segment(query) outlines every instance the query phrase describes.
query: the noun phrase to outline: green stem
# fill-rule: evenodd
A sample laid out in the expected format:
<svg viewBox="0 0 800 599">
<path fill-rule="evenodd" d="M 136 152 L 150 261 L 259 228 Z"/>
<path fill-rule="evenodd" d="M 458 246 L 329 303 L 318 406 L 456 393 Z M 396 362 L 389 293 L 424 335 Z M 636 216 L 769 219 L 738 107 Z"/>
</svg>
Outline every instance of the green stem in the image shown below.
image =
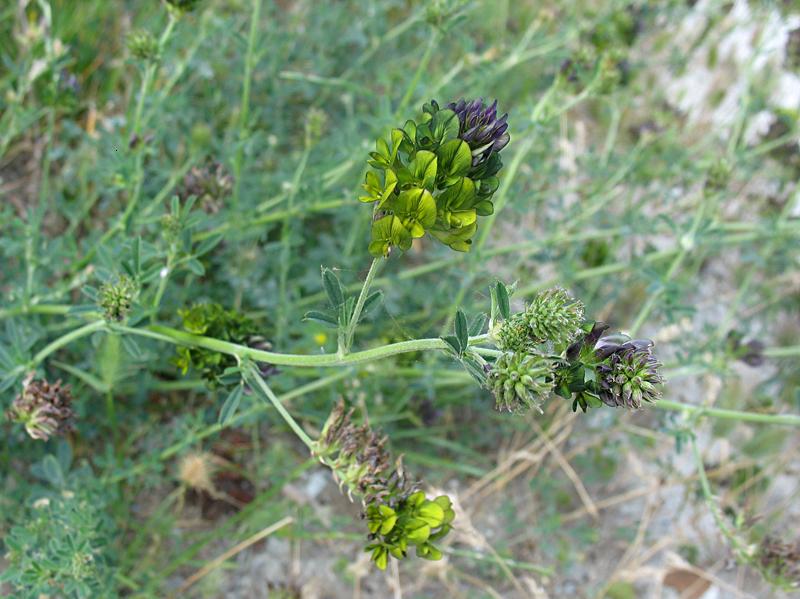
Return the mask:
<svg viewBox="0 0 800 599">
<path fill-rule="evenodd" d="M 689 414 L 694 414 L 700 416 L 708 416 L 719 419 L 779 425 L 800 426 L 800 415 L 786 414 L 766 414 L 725 409 L 690 405 L 665 399 L 661 399 L 653 404 L 656 408 L 673 411 L 680 411 Z"/>
<path fill-rule="evenodd" d="M 103 245 L 117 233 L 126 229 L 130 218 L 138 205 L 144 178 L 144 142 L 140 140 L 137 148 L 133 179 L 133 188 L 124 211 L 120 218 L 109 228 L 81 259 L 75 262 L 73 272 L 80 270 L 90 262 L 99 248 Z M 140 86 L 139 95 L 132 121 L 131 130 L 132 137 L 139 135 L 143 124 L 145 101 L 148 94 L 157 69 L 157 62 L 151 61 L 147 66 Z M 177 17 L 169 11 L 168 21 L 158 43 L 158 55 L 160 56 L 168 41 L 173 31 L 177 21 Z"/>
<path fill-rule="evenodd" d="M 371 286 L 382 261 L 382 258 L 374 258 L 364 281 L 352 315 L 348 322 L 343 335 L 344 341 L 340 346 L 339 353 L 343 355 L 349 352 L 357 325 L 360 319 L 363 308 Z"/>
<path fill-rule="evenodd" d="M 763 354 L 764 356 L 776 358 L 780 358 L 800 356 L 800 345 L 794 345 L 796 346 L 772 347 L 764 349 Z"/>
<path fill-rule="evenodd" d="M 419 339 L 400 342 L 344 355 L 337 353 L 310 355 L 277 353 L 261 350 L 208 337 L 203 337 L 168 327 L 153 325 L 146 328 L 134 328 L 120 325 L 110 324 L 112 331 L 145 337 L 173 344 L 208 349 L 243 359 L 247 358 L 259 362 L 277 365 L 305 367 L 335 367 L 372 361 L 395 355 L 411 352 L 437 350 L 447 351 L 449 347 L 445 342 L 438 338 Z M 476 344 L 488 340 L 486 335 L 470 338 L 470 344 Z"/>
<path fill-rule="evenodd" d="M 303 442 L 308 447 L 309 451 L 314 452 L 314 442 L 305 432 L 299 424 L 289 413 L 285 408 L 278 397 L 274 393 L 269 386 L 255 369 L 251 367 L 245 372 L 245 379 L 256 385 L 263 395 L 268 399 L 292 430 Z"/>
<path fill-rule="evenodd" d="M 47 358 L 51 354 L 59 349 L 80 338 L 90 335 L 95 332 L 106 329 L 106 322 L 103 320 L 98 320 L 87 324 L 66 334 L 50 343 L 37 353 L 33 358 L 30 366 L 33 367 L 37 365 Z"/>
<path fill-rule="evenodd" d="M 310 147 L 307 143 L 294 174 L 288 196 L 286 215 L 283 221 L 281 229 L 281 251 L 279 265 L 279 271 L 278 316 L 276 320 L 276 340 L 279 344 L 285 342 L 288 316 L 287 309 L 289 305 L 288 296 L 288 277 L 291 266 L 291 248 L 293 232 L 293 224 L 295 220 L 291 216 L 294 209 L 294 200 L 302 179 L 310 154 Z"/>
</svg>

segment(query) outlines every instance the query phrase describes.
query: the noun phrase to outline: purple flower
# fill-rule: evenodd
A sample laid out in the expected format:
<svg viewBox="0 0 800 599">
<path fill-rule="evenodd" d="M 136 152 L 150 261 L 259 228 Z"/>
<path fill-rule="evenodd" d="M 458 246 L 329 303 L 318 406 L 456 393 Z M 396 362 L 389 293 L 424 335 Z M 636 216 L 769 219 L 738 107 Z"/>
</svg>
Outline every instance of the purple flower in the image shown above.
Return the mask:
<svg viewBox="0 0 800 599">
<path fill-rule="evenodd" d="M 484 102 L 482 97 L 468 102 L 463 99 L 451 103 L 446 106 L 455 112 L 459 118 L 460 126 L 459 138 L 468 143 L 472 151 L 472 161 L 473 167 L 487 161 L 492 154 L 499 152 L 511 141 L 508 132 L 507 113 L 498 118 L 497 113 L 497 100 L 488 106 Z"/>
</svg>

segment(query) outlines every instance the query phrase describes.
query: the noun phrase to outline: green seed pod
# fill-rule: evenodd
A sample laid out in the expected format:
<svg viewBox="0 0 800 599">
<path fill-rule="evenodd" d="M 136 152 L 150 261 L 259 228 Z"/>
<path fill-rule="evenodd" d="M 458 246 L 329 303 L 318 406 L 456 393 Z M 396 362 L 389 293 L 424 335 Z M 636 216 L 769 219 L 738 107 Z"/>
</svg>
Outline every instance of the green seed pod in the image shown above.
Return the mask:
<svg viewBox="0 0 800 599">
<path fill-rule="evenodd" d="M 517 352 L 506 352 L 497 359 L 488 375 L 487 386 L 494 396 L 496 401 L 496 409 L 501 411 L 522 412 L 533 407 L 541 412 L 541 406 L 553 388 L 552 366 L 546 358 L 536 355 Z"/>
<path fill-rule="evenodd" d="M 536 295 L 524 313 L 527 320 L 529 336 L 534 343 L 552 342 L 556 345 L 564 345 L 572 342 L 580 331 L 580 327 L 583 321 L 584 311 L 583 303 L 571 296 L 566 290 L 556 287 L 541 292 Z"/>
</svg>

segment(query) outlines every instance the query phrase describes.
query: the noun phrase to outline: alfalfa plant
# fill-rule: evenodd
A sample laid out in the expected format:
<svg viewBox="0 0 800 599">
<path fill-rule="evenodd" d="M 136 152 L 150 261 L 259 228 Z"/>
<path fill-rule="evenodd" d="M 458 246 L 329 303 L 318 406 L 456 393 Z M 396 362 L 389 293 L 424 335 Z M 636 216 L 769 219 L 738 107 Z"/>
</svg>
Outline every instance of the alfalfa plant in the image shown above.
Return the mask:
<svg viewBox="0 0 800 599">
<path fill-rule="evenodd" d="M 511 313 L 511 289 L 499 281 L 491 287 L 490 317 L 477 313 L 470 318 L 459 308 L 455 314 L 453 333 L 440 338 L 414 339 L 353 352 L 354 335 L 363 316 L 381 300 L 381 293 L 370 291 L 374 277 L 390 255 L 410 249 L 414 239 L 429 235 L 457 252 L 469 251 L 482 218 L 494 214 L 493 196 L 500 184 L 503 165 L 501 153 L 510 141 L 508 118 L 497 106 L 478 99 L 441 105 L 435 101 L 426 103 L 418 120 L 409 120 L 379 140 L 371 153 L 361 201 L 371 206 L 372 225 L 368 251 L 375 256 L 358 295 L 350 295 L 333 270 L 322 268 L 322 284 L 330 306 L 307 313 L 305 318 L 325 323 L 337 331 L 338 347 L 336 353 L 305 355 L 274 352 L 250 318 L 217 304 L 199 303 L 181 309 L 182 330 L 153 323 L 153 307 L 141 304 L 142 288 L 158 280 L 154 306 L 163 294 L 164 276 L 155 278 L 141 258 L 139 243 L 133 243 L 133 258 L 125 263 L 125 274 L 107 279 L 99 291 L 90 293 L 103 316 L 64 336 L 40 352 L 29 366 L 32 370 L 54 350 L 78 338 L 100 331 L 131 341 L 135 335 L 177 345 L 174 365 L 184 373 L 191 369 L 201 374 L 208 386 L 225 389 L 227 397 L 219 412 L 223 425 L 233 417 L 245 392 L 254 393 L 274 407 L 312 454 L 328 467 L 347 495 L 361 501 L 368 529 L 365 547 L 379 568 L 385 568 L 390 557 L 404 559 L 413 548 L 416 556 L 433 560 L 442 558 L 441 540 L 457 525 L 451 500 L 445 495 L 427 497 L 422 486 L 389 451 L 387 437 L 357 421 L 353 410 L 340 403 L 333 408 L 318 438 L 312 438 L 276 397 L 267 380 L 279 374 L 278 367 L 336 367 L 379 360 L 407 352 L 444 350 L 493 396 L 495 409 L 516 413 L 539 409 L 554 396 L 570 401 L 574 411 L 608 406 L 634 409 L 658 399 L 661 379 L 650 341 L 605 334 L 608 326 L 585 317 L 583 303 L 559 287 L 537 293 L 522 312 Z M 30 376 L 8 416 L 25 425 L 34 439 L 66 430 L 69 391 Z M 176 199 L 162 230 L 177 260 L 194 255 L 193 242 L 182 233 L 195 197 L 191 196 L 182 207 Z"/>
</svg>

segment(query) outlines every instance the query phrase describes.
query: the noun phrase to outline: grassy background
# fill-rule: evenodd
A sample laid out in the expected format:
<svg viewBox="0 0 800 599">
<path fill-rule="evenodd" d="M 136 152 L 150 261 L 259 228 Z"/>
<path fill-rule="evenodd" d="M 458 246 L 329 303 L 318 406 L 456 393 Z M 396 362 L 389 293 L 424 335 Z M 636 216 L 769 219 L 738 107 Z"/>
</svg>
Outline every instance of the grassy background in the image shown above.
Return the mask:
<svg viewBox="0 0 800 599">
<path fill-rule="evenodd" d="M 213 300 L 251 315 L 280 352 L 335 351 L 336 336 L 301 317 L 323 303 L 318 268 L 328 265 L 355 290 L 367 269 L 368 209 L 356 200 L 373 139 L 414 116 L 429 98 L 496 97 L 509 118 L 511 136 L 493 217 L 482 222 L 473 251 L 459 255 L 427 240 L 388 262 L 377 283 L 386 298 L 356 336 L 361 348 L 448 331 L 458 305 L 473 313 L 488 310 L 488 285 L 495 280 L 518 281 L 517 303 L 546 285 L 561 284 L 587 303 L 587 313 L 629 332 L 653 337 L 667 372 L 666 400 L 766 414 L 798 411 L 798 177 L 797 15 L 790 2 L 541 2 L 209 0 L 177 23 L 143 101 L 136 141 L 132 140 L 145 67 L 126 50 L 126 35 L 141 28 L 159 36 L 168 18 L 158 2 L 17 0 L 0 7 L 0 220 L 2 348 L 5 408 L 19 389 L 18 365 L 84 320 L 69 307 L 91 303 L 82 290 L 120 272 L 138 237 L 147 267 L 170 272 L 146 285 L 140 296 L 158 322 L 178 324 L 177 310 L 197 300 Z M 370 568 L 361 552 L 362 525 L 352 507 L 272 412 L 248 396 L 224 431 L 215 424 L 224 396 L 206 389 L 195 373 L 183 378 L 171 362 L 174 348 L 97 334 L 54 352 L 39 371 L 72 383 L 80 430 L 66 442 L 31 442 L 18 428 L 2 424 L 0 536 L 27 539 L 32 548 L 52 541 L 74 578 L 91 586 L 90 596 L 293 596 L 632 597 L 714 587 L 724 596 L 775 596 L 751 560 L 731 561 L 733 548 L 791 531 L 797 515 L 796 429 L 659 409 L 574 415 L 557 399 L 542 416 L 514 417 L 493 412 L 491 398 L 443 355 L 412 355 L 336 372 L 284 369 L 273 384 L 308 430 L 319 429 L 336 397 L 345 396 L 387 433 L 409 469 L 459 500 L 459 528 L 442 563 L 404 563 L 384 575 Z M 219 232 L 222 243 L 196 259 L 180 259 L 161 235 L 161 220 L 187 171 L 211 158 L 235 176 L 231 195 L 192 217 L 193 248 Z M 745 366 L 730 344 L 731 330 L 765 345 L 760 365 Z M 221 562 L 213 559 L 287 516 L 295 522 Z M 326 125 L 316 143 L 306 143 L 306 124 L 312 107 L 325 113 Z M 598 58 L 615 57 L 602 88 L 589 86 Z M 587 72 L 553 90 L 552 83 L 570 64 Z M 211 466 L 216 494 L 203 489 L 202 474 Z M 705 464 L 711 493 L 699 482 Z"/>
</svg>

